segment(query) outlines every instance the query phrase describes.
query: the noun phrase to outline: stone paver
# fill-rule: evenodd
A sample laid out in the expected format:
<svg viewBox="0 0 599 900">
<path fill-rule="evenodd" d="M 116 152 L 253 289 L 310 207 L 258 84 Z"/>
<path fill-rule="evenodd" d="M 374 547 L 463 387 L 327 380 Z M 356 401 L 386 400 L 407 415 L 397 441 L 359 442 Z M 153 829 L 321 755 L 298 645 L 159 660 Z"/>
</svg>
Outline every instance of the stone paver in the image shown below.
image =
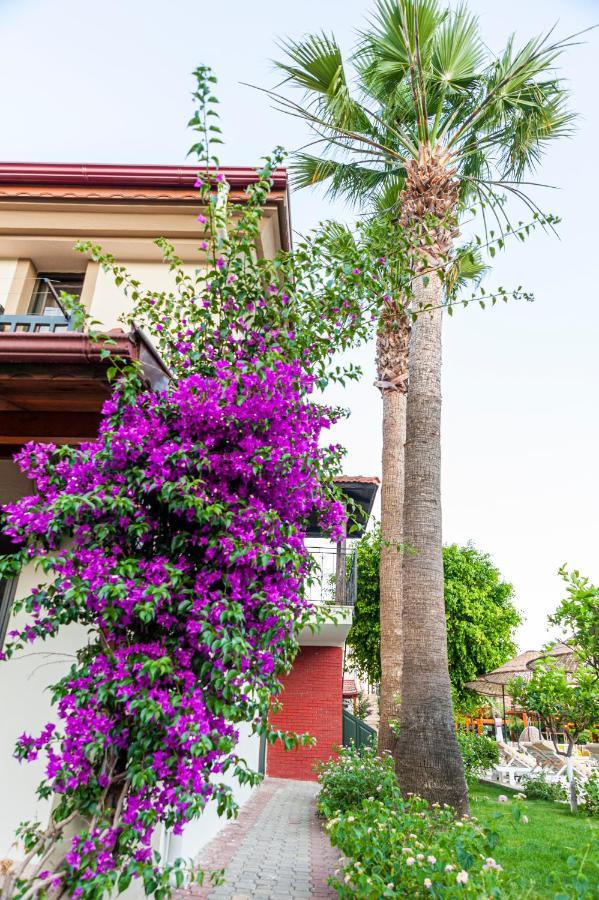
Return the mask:
<svg viewBox="0 0 599 900">
<path fill-rule="evenodd" d="M 206 873 L 220 869 L 225 869 L 225 884 L 178 892 L 178 898 L 206 898 L 210 900 L 312 900 L 337 897 L 336 893 L 327 885 L 327 879 L 338 864 L 338 854 L 331 846 L 315 813 L 315 801 L 319 786 L 311 782 L 276 779 L 267 779 L 243 807 L 237 820 L 227 825 L 201 853 L 197 862 Z"/>
</svg>

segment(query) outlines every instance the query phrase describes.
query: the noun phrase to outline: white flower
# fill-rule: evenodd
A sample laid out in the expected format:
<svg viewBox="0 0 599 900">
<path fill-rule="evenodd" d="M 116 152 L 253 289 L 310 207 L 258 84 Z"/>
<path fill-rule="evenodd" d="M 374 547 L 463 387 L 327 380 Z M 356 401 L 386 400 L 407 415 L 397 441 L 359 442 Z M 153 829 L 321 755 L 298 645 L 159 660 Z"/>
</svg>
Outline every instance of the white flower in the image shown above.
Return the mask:
<svg viewBox="0 0 599 900">
<path fill-rule="evenodd" d="M 454 870 L 455 866 L 450 864 L 447 864 L 445 867 L 445 872 L 451 872 Z"/>
<path fill-rule="evenodd" d="M 426 888 L 429 889 L 432 887 L 432 882 L 430 878 L 425 878 L 423 883 Z"/>
<path fill-rule="evenodd" d="M 378 785 L 376 789 L 379 793 L 382 789 L 382 785 Z"/>
<path fill-rule="evenodd" d="M 488 871 L 489 870 L 503 871 L 502 866 L 497 863 L 494 859 L 489 857 L 490 858 L 486 858 L 485 864 L 483 865 L 483 869 Z"/>
<path fill-rule="evenodd" d="M 348 816 L 346 821 L 349 823 L 356 821 L 354 820 L 356 819 L 352 816 Z"/>
<path fill-rule="evenodd" d="M 415 864 L 416 861 L 415 858 L 410 856 L 406 860 L 406 864 L 407 866 L 411 866 Z"/>
<path fill-rule="evenodd" d="M 401 852 L 404 853 L 410 854 L 412 853 L 412 849 L 408 847 L 405 847 L 404 849 L 403 847 Z"/>
<path fill-rule="evenodd" d="M 434 865 L 436 862 L 437 861 L 435 856 L 431 855 L 430 854 L 427 858 L 427 861 L 432 865 Z"/>
<path fill-rule="evenodd" d="M 422 853 L 418 853 L 417 855 L 417 859 L 419 860 L 423 860 L 424 858 L 424 854 Z"/>
<path fill-rule="evenodd" d="M 461 821 L 456 821 L 455 824 L 458 827 L 463 827 L 463 822 Z"/>
<path fill-rule="evenodd" d="M 370 834 L 372 833 L 373 829 L 374 828 L 370 827 L 367 829 L 367 833 Z"/>
<path fill-rule="evenodd" d="M 465 884 L 468 882 L 469 876 L 468 874 L 464 869 L 457 874 L 456 878 L 456 882 L 460 884 Z"/>
<path fill-rule="evenodd" d="M 369 802 L 373 802 L 374 801 L 374 797 L 372 796 L 371 795 L 368 799 Z"/>
<path fill-rule="evenodd" d="M 392 890 L 394 889 L 394 883 L 392 882 L 390 882 L 386 885 L 387 889 Z"/>
<path fill-rule="evenodd" d="M 524 824 L 528 824 L 529 820 L 527 816 L 526 815 L 522 815 L 521 818 L 521 823 Z"/>
<path fill-rule="evenodd" d="M 497 799 L 499 801 L 497 802 L 503 803 L 508 802 L 508 797 L 505 795 L 499 795 Z"/>
</svg>

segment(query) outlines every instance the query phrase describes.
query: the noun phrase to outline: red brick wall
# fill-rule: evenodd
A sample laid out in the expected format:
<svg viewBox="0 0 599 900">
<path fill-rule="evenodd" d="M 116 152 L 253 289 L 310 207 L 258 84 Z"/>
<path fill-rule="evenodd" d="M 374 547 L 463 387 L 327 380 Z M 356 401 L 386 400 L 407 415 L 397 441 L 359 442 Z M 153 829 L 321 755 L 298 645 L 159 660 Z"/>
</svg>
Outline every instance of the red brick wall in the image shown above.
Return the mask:
<svg viewBox="0 0 599 900">
<path fill-rule="evenodd" d="M 317 739 L 315 747 L 285 751 L 281 741 L 267 747 L 266 774 L 273 777 L 307 780 L 317 780 L 313 768 L 315 762 L 329 760 L 333 746 L 342 744 L 342 679 L 343 651 L 341 647 L 302 647 L 288 676 L 283 679 L 282 709 L 271 717 L 271 723 L 275 728 L 289 730 L 299 733 L 307 732 Z"/>
</svg>

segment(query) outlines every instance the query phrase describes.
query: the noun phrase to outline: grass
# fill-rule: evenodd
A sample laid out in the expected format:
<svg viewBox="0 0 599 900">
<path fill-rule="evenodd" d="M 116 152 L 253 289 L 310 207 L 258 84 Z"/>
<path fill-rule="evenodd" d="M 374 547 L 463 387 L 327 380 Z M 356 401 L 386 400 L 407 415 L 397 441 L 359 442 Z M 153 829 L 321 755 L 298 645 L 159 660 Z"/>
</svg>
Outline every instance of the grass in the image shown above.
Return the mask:
<svg viewBox="0 0 599 900">
<path fill-rule="evenodd" d="M 529 824 L 522 824 L 513 817 L 511 808 L 514 804 L 511 793 L 498 786 L 476 784 L 470 788 L 471 814 L 477 817 L 482 825 L 497 832 L 500 839 L 494 853 L 496 860 L 503 866 L 514 889 L 513 896 L 533 898 L 565 898 L 583 896 L 572 890 L 564 891 L 562 886 L 579 872 L 597 886 L 599 876 L 595 857 L 597 844 L 590 850 L 592 839 L 599 840 L 599 819 L 592 819 L 582 814 L 573 816 L 566 805 L 542 800 L 526 800 L 524 805 Z M 507 803 L 499 803 L 497 798 L 502 793 L 510 797 Z M 599 896 L 599 884 L 596 893 L 592 892 L 586 896 Z M 580 865 L 587 850 L 586 862 Z"/>
</svg>

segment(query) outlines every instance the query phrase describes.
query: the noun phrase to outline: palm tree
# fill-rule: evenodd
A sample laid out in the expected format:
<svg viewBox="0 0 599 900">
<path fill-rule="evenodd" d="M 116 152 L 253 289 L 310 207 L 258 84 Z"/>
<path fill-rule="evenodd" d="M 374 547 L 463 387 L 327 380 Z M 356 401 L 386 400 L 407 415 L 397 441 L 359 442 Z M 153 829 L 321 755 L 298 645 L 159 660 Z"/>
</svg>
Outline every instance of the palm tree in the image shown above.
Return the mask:
<svg viewBox="0 0 599 900">
<path fill-rule="evenodd" d="M 553 67 L 570 40 L 555 41 L 550 34 L 530 40 L 518 50 L 511 38 L 500 56 L 493 56 L 480 39 L 477 20 L 463 5 L 451 11 L 435 0 L 377 0 L 375 14 L 351 58 L 356 82 L 352 87 L 336 40 L 321 34 L 285 44 L 286 60 L 278 64 L 288 82 L 305 92 L 300 104 L 275 94 L 285 110 L 306 119 L 324 150 L 322 157 L 300 152 L 293 166 L 296 185 L 305 186 L 325 181 L 330 195 L 342 195 L 364 207 L 382 207 L 385 197 L 394 196 L 396 203 L 383 211 L 403 228 L 402 255 L 410 276 L 409 302 L 414 319 L 406 367 L 407 321 L 398 297 L 381 314 L 378 347 L 379 383 L 383 396 L 383 538 L 409 545 L 400 574 L 397 551 L 381 559 L 381 625 L 386 649 L 380 651 L 397 675 L 401 667 L 397 654 L 403 653 L 397 768 L 402 789 L 467 811 L 467 793 L 454 727 L 447 662 L 443 585 L 440 485 L 441 327 L 446 272 L 451 269 L 461 210 L 474 205 L 510 228 L 501 198 L 507 193 L 521 199 L 536 215 L 538 210 L 523 188 L 525 174 L 537 166 L 547 143 L 570 132 L 573 117 L 567 108 L 567 94 Z M 401 452 L 405 421 L 405 457 Z"/>
</svg>

